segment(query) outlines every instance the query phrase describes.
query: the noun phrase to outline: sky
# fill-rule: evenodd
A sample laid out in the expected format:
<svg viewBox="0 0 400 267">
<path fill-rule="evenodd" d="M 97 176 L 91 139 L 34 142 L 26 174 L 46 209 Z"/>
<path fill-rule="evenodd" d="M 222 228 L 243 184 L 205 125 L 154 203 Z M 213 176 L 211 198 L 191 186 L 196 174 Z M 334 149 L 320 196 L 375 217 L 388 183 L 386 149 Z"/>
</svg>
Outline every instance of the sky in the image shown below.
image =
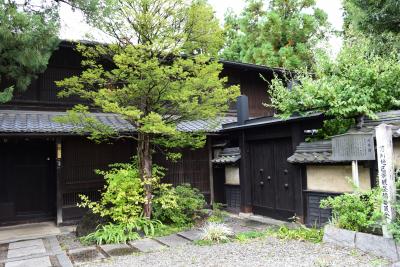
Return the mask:
<svg viewBox="0 0 400 267">
<path fill-rule="evenodd" d="M 72 11 L 68 5 L 62 5 L 61 10 L 62 27 L 60 32 L 61 38 L 65 39 L 78 40 L 87 39 L 87 34 L 95 35 L 99 41 L 107 41 L 106 37 L 100 33 L 96 33 L 96 30 L 92 29 L 84 22 L 82 14 L 78 11 Z M 317 6 L 325 11 L 328 15 L 328 19 L 332 26 L 336 30 L 341 30 L 343 25 L 342 10 L 341 0 L 317 0 Z M 244 8 L 245 2 L 244 0 L 209 0 L 209 3 L 213 6 L 217 16 L 220 20 L 222 24 L 224 15 L 228 8 L 231 8 L 235 13 L 239 13 Z M 343 44 L 341 38 L 331 36 L 329 42 L 333 55 L 337 54 Z"/>
</svg>

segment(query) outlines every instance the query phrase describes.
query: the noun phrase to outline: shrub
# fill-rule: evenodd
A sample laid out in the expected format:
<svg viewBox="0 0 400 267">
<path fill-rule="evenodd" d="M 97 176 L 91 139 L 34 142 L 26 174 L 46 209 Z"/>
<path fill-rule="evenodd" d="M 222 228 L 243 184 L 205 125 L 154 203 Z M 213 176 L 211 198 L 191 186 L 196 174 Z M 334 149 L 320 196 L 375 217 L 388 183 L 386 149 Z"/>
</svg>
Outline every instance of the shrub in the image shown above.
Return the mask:
<svg viewBox="0 0 400 267">
<path fill-rule="evenodd" d="M 394 238 L 397 242 L 400 242 L 400 186 L 399 171 L 398 169 L 396 173 L 397 175 L 397 180 L 398 178 L 396 185 L 397 196 L 396 197 L 396 202 L 394 203 L 396 212 L 396 217 L 394 221 L 389 225 L 389 228 Z"/>
<path fill-rule="evenodd" d="M 229 237 L 234 235 L 232 234 L 234 234 L 231 228 L 222 223 L 208 222 L 202 229 L 202 234 L 201 239 L 205 241 L 218 242 L 216 243 L 229 241 Z"/>
<path fill-rule="evenodd" d="M 363 232 L 373 232 L 375 228 L 380 222 L 382 215 L 380 209 L 381 202 L 380 191 L 379 189 L 374 189 L 364 193 L 358 191 L 350 194 L 348 193 L 335 197 L 330 197 L 321 201 L 321 208 L 332 208 L 332 223 L 338 227 L 344 229 Z"/>
<path fill-rule="evenodd" d="M 200 217 L 205 204 L 204 196 L 200 192 L 198 189 L 194 188 L 187 184 L 177 186 L 175 188 L 170 185 L 165 184 L 160 186 L 158 192 L 155 193 L 155 197 L 153 201 L 153 214 L 154 218 L 168 224 L 173 224 L 182 226 L 194 223 L 196 219 Z"/>
<path fill-rule="evenodd" d="M 135 222 L 140 217 L 143 212 L 143 206 L 145 202 L 144 189 L 144 184 L 140 177 L 136 162 L 132 164 L 112 164 L 110 171 L 101 171 L 97 170 L 96 172 L 104 177 L 106 184 L 102 193 L 100 201 L 96 202 L 91 201 L 86 195 L 80 195 L 82 202 L 77 206 L 89 208 L 94 214 L 98 214 L 102 217 L 109 217 L 114 223 L 126 225 Z M 153 169 L 153 177 L 151 186 L 155 187 L 159 186 L 159 181 L 163 174 L 160 167 L 154 166 Z"/>
</svg>

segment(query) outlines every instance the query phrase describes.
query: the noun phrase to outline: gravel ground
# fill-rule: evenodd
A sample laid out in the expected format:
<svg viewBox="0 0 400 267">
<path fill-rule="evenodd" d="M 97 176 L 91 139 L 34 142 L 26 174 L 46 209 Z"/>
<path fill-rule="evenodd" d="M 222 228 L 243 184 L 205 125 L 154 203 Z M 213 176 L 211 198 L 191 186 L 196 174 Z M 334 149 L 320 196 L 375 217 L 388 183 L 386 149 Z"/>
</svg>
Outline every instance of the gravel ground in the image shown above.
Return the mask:
<svg viewBox="0 0 400 267">
<path fill-rule="evenodd" d="M 190 245 L 174 249 L 166 249 L 162 251 L 145 254 L 137 254 L 126 256 L 116 257 L 100 262 L 92 262 L 83 266 L 138 266 L 142 267 L 149 266 L 153 267 L 162 266 L 213 266 L 217 267 L 226 266 L 286 266 L 374 266 L 385 266 L 390 263 L 380 258 L 369 255 L 357 250 L 347 249 L 337 247 L 325 244 L 316 244 L 291 240 L 280 240 L 273 237 L 244 243 L 234 242 L 224 244 L 209 246 L 202 246 Z"/>
</svg>

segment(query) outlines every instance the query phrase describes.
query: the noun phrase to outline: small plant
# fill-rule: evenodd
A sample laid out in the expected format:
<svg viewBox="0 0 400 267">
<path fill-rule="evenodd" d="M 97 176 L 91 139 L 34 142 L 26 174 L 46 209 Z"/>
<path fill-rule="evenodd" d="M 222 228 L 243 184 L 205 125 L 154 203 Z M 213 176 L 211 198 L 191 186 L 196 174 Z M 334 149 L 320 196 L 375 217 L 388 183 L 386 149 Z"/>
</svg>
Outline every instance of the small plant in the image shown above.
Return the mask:
<svg viewBox="0 0 400 267">
<path fill-rule="evenodd" d="M 81 238 L 81 241 L 86 244 L 90 244 L 94 243 L 99 244 L 104 244 L 125 243 L 131 240 L 135 240 L 140 238 L 140 231 L 146 236 L 150 236 L 154 235 L 158 228 L 162 227 L 162 223 L 156 220 L 150 220 L 142 216 L 128 224 L 115 224 L 111 223 L 104 225 L 98 226 L 95 232 L 91 233 L 86 236 Z"/>
<path fill-rule="evenodd" d="M 94 232 L 86 236 L 81 238 L 81 242 L 85 244 L 91 244 L 95 243 L 99 245 L 104 244 L 126 243 L 127 241 L 139 239 L 140 237 L 136 230 L 136 229 L 122 225 L 109 223 L 109 224 L 101 226 Z"/>
<path fill-rule="evenodd" d="M 202 240 L 207 241 L 218 243 L 225 242 L 229 241 L 229 237 L 234 235 L 234 234 L 231 228 L 222 223 L 208 222 L 202 229 L 202 234 L 201 238 Z"/>
<path fill-rule="evenodd" d="M 280 239 L 291 239 L 296 240 L 307 241 L 315 243 L 319 243 L 322 241 L 323 235 L 323 231 L 324 230 L 313 227 L 314 228 L 308 228 L 304 225 L 300 225 L 296 228 L 292 229 L 286 226 L 282 226 L 278 229 L 276 230 L 272 230 L 274 229 L 267 230 L 267 234 L 274 236 Z"/>
<path fill-rule="evenodd" d="M 378 225 L 379 227 L 382 216 L 380 209 L 381 202 L 380 191 L 379 189 L 373 189 L 365 193 L 357 191 L 354 193 L 348 194 L 348 193 L 335 197 L 329 197 L 321 201 L 321 208 L 332 208 L 332 219 L 331 223 L 340 228 L 354 231 L 367 232 L 373 232 Z"/>
<path fill-rule="evenodd" d="M 236 238 L 237 241 L 241 242 L 245 242 L 252 239 L 262 238 L 266 236 L 267 235 L 266 231 L 250 231 L 246 232 L 238 233 L 235 238 Z"/>
<path fill-rule="evenodd" d="M 224 204 L 220 203 L 213 203 L 212 208 L 212 215 L 206 220 L 209 222 L 215 222 L 222 223 L 224 220 L 228 215 L 228 213 L 227 212 L 223 210 Z"/>
</svg>

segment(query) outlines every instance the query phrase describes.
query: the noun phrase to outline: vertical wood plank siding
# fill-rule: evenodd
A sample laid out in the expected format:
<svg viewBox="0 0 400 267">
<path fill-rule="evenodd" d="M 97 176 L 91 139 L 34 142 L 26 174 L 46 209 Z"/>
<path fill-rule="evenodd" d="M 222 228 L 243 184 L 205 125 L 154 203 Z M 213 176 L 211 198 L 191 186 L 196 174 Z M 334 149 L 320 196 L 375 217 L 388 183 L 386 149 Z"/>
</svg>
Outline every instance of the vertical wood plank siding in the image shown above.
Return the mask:
<svg viewBox="0 0 400 267">
<path fill-rule="evenodd" d="M 180 160 L 174 162 L 167 160 L 164 156 L 159 153 L 154 156 L 154 162 L 162 167 L 166 168 L 165 176 L 163 180 L 166 183 L 170 183 L 175 186 L 180 184 L 187 183 L 197 188 L 209 199 L 210 193 L 209 166 L 209 155 L 207 145 L 203 148 L 194 150 L 189 149 L 185 149 L 181 150 L 182 156 Z"/>
<path fill-rule="evenodd" d="M 94 170 L 99 169 L 103 170 L 108 169 L 108 165 L 113 163 L 128 162 L 131 158 L 135 151 L 136 146 L 133 142 L 127 141 L 120 141 L 110 144 L 96 144 L 89 140 L 83 137 L 72 137 L 63 139 L 62 167 L 61 172 L 61 188 L 63 211 L 63 220 L 72 220 L 77 219 L 82 215 L 82 211 L 75 206 L 80 201 L 79 194 L 85 194 L 92 200 L 98 200 L 100 196 L 99 190 L 103 189 L 104 180 L 101 176 L 96 174 Z"/>
</svg>

